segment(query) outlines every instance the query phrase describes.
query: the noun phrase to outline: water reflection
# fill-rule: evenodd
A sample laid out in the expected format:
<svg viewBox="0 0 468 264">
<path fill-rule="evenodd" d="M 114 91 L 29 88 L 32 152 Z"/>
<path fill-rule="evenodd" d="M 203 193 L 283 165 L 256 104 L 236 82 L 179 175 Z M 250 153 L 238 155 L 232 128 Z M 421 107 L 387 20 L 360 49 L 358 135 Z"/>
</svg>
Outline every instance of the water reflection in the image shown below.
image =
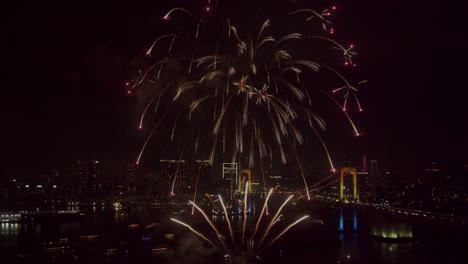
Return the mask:
<svg viewBox="0 0 468 264">
<path fill-rule="evenodd" d="M 17 235 L 18 233 L 19 228 L 19 224 L 17 223 L 1 223 L 0 230 L 0 234 L 1 232 L 2 236 L 4 235 Z"/>
<path fill-rule="evenodd" d="M 361 211 L 353 209 L 317 208 L 310 212 L 311 218 L 324 220 L 324 224 L 311 229 L 304 225 L 292 230 L 291 234 L 275 247 L 273 263 L 307 263 L 311 262 L 344 263 L 420 263 L 428 260 L 427 254 L 432 253 L 430 249 L 421 248 L 420 244 L 428 243 L 429 238 L 420 239 L 423 232 L 427 237 L 432 234 L 433 229 L 422 228 L 420 223 L 415 224 L 403 219 L 370 211 Z M 131 260 L 127 263 L 153 263 L 149 261 L 138 262 L 131 257 L 147 251 L 150 256 L 166 260 L 157 263 L 171 263 L 163 255 L 179 246 L 179 241 L 184 232 L 176 227 L 170 225 L 169 217 L 174 217 L 168 209 L 155 208 L 150 205 L 124 208 L 109 208 L 93 211 L 92 206 L 79 210 L 85 214 L 80 222 L 34 225 L 36 224 L 0 223 L 0 263 L 10 263 L 13 256 L 25 253 L 33 256 L 38 247 L 41 253 L 43 243 L 68 237 L 77 250 L 75 254 L 96 254 L 123 259 L 122 254 L 129 254 Z M 212 215 L 211 220 L 220 225 L 222 234 L 228 234 L 224 224 L 226 218 L 222 215 Z M 178 216 L 184 218 L 198 227 L 206 226 L 205 221 L 200 221 L 200 217 Z M 80 236 L 98 235 L 99 244 L 88 241 L 81 241 Z M 242 217 L 231 216 L 232 223 L 242 224 Z M 89 253 L 85 246 L 96 245 L 94 253 Z M 140 227 L 134 230 L 127 227 L 134 224 Z M 446 231 L 446 226 L 442 224 L 438 229 Z M 284 217 L 294 218 L 287 212 Z M 301 261 L 306 256 L 307 262 Z M 246 221 L 251 221 L 250 215 Z M 97 259 L 103 262 L 107 259 Z M 338 232 L 337 226 L 342 232 Z M 72 261 L 64 263 L 75 263 Z"/>
<path fill-rule="evenodd" d="M 19 233 L 20 228 L 18 223 L 1 223 L 0 226 L 0 260 L 7 259 L 10 251 L 14 251 L 16 249 L 17 245 L 17 237 Z"/>
<path fill-rule="evenodd" d="M 358 232 L 358 214 L 357 209 L 347 210 L 343 209 L 345 208 L 340 208 L 339 211 L 339 219 L 338 230 L 341 232 L 350 231 L 349 227 L 346 227 L 349 225 L 344 222 L 348 222 L 347 218 L 351 218 L 351 219 L 348 220 L 352 221 L 352 231 L 356 232 L 357 230 Z M 350 216 L 347 215 L 350 214 Z"/>
<path fill-rule="evenodd" d="M 386 217 L 382 215 L 376 215 L 371 218 L 370 223 L 370 235 L 376 238 L 379 238 L 385 240 L 396 240 L 400 241 L 411 240 L 413 237 L 413 229 L 411 224 L 402 222 L 398 220 L 393 217 Z"/>
<path fill-rule="evenodd" d="M 387 239 L 413 239 L 412 228 L 410 225 L 406 224 L 395 224 L 393 225 L 386 225 L 378 227 L 374 227 L 371 232 L 373 236 L 382 238 Z"/>
</svg>

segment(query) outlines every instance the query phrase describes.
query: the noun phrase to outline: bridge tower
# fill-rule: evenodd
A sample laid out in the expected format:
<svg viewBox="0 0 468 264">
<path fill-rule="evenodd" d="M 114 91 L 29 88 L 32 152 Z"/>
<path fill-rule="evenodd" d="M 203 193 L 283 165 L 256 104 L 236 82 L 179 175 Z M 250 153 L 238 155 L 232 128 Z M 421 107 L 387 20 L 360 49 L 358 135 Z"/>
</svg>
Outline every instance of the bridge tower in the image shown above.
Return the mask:
<svg viewBox="0 0 468 264">
<path fill-rule="evenodd" d="M 357 170 L 353 167 L 342 167 L 340 171 L 340 199 L 341 201 L 345 201 L 344 192 L 344 176 L 347 174 L 352 174 L 353 178 L 353 199 L 358 202 L 359 202 L 359 197 L 357 187 Z"/>
<path fill-rule="evenodd" d="M 247 182 L 248 180 L 248 193 L 252 193 L 252 184 L 251 186 L 252 180 L 252 174 L 251 169 L 244 169 L 240 170 L 238 182 L 238 190 L 240 193 L 244 193 L 246 180 Z"/>
<path fill-rule="evenodd" d="M 248 182 L 247 191 L 247 214 L 251 214 L 252 212 L 252 184 L 252 173 L 251 169 L 241 169 L 239 174 L 238 177 L 238 192 L 243 195 L 245 195 L 245 188 L 246 182 Z M 239 203 L 237 209 L 238 207 L 238 211 L 239 215 L 242 212 L 243 206 Z"/>
</svg>

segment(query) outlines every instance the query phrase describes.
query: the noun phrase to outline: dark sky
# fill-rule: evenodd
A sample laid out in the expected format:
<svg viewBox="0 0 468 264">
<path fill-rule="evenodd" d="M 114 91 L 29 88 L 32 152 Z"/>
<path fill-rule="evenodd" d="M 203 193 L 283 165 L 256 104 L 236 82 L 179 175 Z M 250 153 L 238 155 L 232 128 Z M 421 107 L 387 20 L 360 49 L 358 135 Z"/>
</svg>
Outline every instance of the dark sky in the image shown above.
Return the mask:
<svg viewBox="0 0 468 264">
<path fill-rule="evenodd" d="M 44 0 L 33 4 L 25 2 L 3 8 L 0 36 L 0 55 L 4 73 L 2 94 L 0 98 L 2 122 L 1 167 L 34 166 L 50 166 L 79 159 L 95 158 L 112 161 L 133 160 L 138 150 L 141 138 L 136 129 L 137 115 L 136 99 L 126 95 L 123 83 L 134 73 L 133 58 L 142 52 L 149 40 L 148 36 L 158 18 L 172 1 L 166 0 L 148 1 L 98 1 L 91 3 L 84 1 L 66 1 L 58 5 Z M 361 98 L 366 112 L 353 117 L 363 130 L 363 137 L 350 143 L 346 148 L 355 147 L 359 153 L 367 153 L 369 157 L 384 160 L 389 164 L 400 162 L 405 165 L 433 160 L 467 160 L 468 108 L 466 97 L 467 41 L 464 27 L 465 7 L 432 1 L 388 1 L 342 0 L 336 2 L 340 10 L 336 20 L 337 35 L 344 41 L 351 41 L 357 45 L 359 69 L 355 75 L 369 80 L 369 84 L 362 87 Z"/>
</svg>

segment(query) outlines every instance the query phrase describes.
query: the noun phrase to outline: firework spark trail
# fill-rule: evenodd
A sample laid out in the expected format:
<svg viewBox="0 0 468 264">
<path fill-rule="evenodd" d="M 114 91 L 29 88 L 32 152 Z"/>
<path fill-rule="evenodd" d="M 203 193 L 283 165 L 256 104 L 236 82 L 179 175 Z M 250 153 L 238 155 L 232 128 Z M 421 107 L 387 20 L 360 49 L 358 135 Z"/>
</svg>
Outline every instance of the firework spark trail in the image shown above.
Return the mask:
<svg viewBox="0 0 468 264">
<path fill-rule="evenodd" d="M 222 238 L 222 236 L 219 231 L 213 223 L 202 209 L 197 206 L 194 202 L 190 201 L 188 202 L 190 203 L 195 206 L 195 207 L 204 217 L 207 222 L 212 228 L 215 232 L 218 239 L 220 241 L 224 248 L 226 248 L 225 244 Z"/>
<path fill-rule="evenodd" d="M 270 116 L 271 123 L 273 127 L 273 132 L 278 146 L 280 151 L 281 156 L 281 160 L 284 165 L 286 163 L 286 159 L 282 145 L 282 142 L 280 132 L 279 132 L 277 124 L 276 125 L 274 118 Z M 271 147 L 270 149 L 270 153 L 272 153 L 271 151 Z"/>
<path fill-rule="evenodd" d="M 215 207 L 215 204 L 213 200 L 209 194 L 207 193 L 205 193 L 205 197 L 208 198 L 208 199 L 210 202 L 213 208 Z"/>
<path fill-rule="evenodd" d="M 285 229 L 272 239 L 265 247 L 266 248 L 272 245 L 273 244 L 291 228 L 309 217 L 309 215 L 305 215 L 307 216 L 304 216 L 287 226 Z"/>
<path fill-rule="evenodd" d="M 303 180 L 304 185 L 306 190 L 307 198 L 309 200 L 311 199 L 310 194 L 307 183 L 303 169 L 302 165 L 299 158 L 295 147 L 291 146 L 291 143 L 289 139 L 288 138 L 288 143 L 289 143 L 291 147 L 295 157 L 300 169 L 302 178 Z"/>
<path fill-rule="evenodd" d="M 242 235 L 242 244 L 244 244 L 245 238 L 246 225 L 247 219 L 247 206 L 248 188 L 248 181 L 246 181 L 245 191 L 244 200 L 243 220 Z"/>
<path fill-rule="evenodd" d="M 350 84 L 348 80 L 341 74 L 337 71 L 331 67 L 326 65 L 322 65 L 323 68 L 327 69 L 332 72 L 340 78 L 345 84 L 345 86 L 332 90 L 332 94 L 340 91 L 346 89 L 346 92 L 344 97 L 345 99 L 342 109 L 344 111 L 346 111 L 346 106 L 349 95 L 349 94 L 353 94 L 354 97 L 357 104 L 359 108 L 359 111 L 362 112 L 362 108 L 356 94 L 358 90 Z M 357 85 L 368 82 L 365 80 L 360 82 Z"/>
<path fill-rule="evenodd" d="M 216 147 L 216 144 L 218 139 L 218 135 L 215 135 L 212 146 L 210 155 L 209 157 L 210 165 L 213 165 L 214 163 Z"/>
<path fill-rule="evenodd" d="M 193 202 L 195 203 L 196 201 L 196 197 L 197 193 L 198 185 L 201 169 L 201 168 L 203 164 L 201 161 L 199 166 L 196 180 L 194 190 Z M 195 209 L 194 205 L 192 205 L 192 209 L 191 214 L 194 215 L 194 209 Z"/>
<path fill-rule="evenodd" d="M 174 36 L 171 41 L 171 44 L 170 44 L 168 53 L 171 53 L 173 45 L 174 45 L 175 40 L 176 36 Z"/>
<path fill-rule="evenodd" d="M 173 218 L 170 219 L 170 220 L 186 227 L 195 234 L 199 236 L 201 238 L 206 241 L 210 244 L 216 249 L 217 248 L 212 241 L 205 236 L 201 233 L 193 228 L 189 225 L 183 222 Z"/>
<path fill-rule="evenodd" d="M 347 108 L 346 108 L 349 95 L 349 91 L 347 91 L 344 96 L 344 101 L 342 110 L 345 111 L 347 111 Z"/>
<path fill-rule="evenodd" d="M 310 9 L 298 9 L 300 10 L 296 10 L 289 13 L 291 15 L 301 13 L 311 13 L 318 18 L 323 19 L 321 20 L 326 20 L 325 17 L 330 15 L 330 13 L 326 13 L 327 10 L 326 10 L 321 14 L 314 10 Z M 307 19 L 310 20 L 311 18 Z"/>
<path fill-rule="evenodd" d="M 268 143 L 269 149 L 268 147 L 269 153 L 270 163 L 270 167 L 272 167 L 273 160 L 272 157 L 273 157 L 271 143 Z"/>
<path fill-rule="evenodd" d="M 136 88 L 136 86 L 140 85 L 146 80 L 146 76 L 155 68 L 157 67 L 159 63 L 156 63 L 147 69 L 143 75 L 142 75 L 140 70 L 140 78 L 136 78 L 133 85 L 132 84 L 132 89 Z"/>
<path fill-rule="evenodd" d="M 145 149 L 147 145 L 153 134 L 162 121 L 164 120 L 167 115 L 167 112 L 155 125 L 150 133 L 147 138 L 144 144 L 141 149 L 136 162 L 136 165 L 139 165 L 140 160 Z"/>
<path fill-rule="evenodd" d="M 351 118 L 348 114 L 349 113 L 344 112 L 345 115 L 352 126 L 353 129 L 355 133 L 355 136 L 360 136 L 360 134 L 357 128 Z M 338 103 L 337 101 L 336 103 Z"/>
<path fill-rule="evenodd" d="M 221 112 L 221 114 L 219 115 L 212 133 L 215 135 L 219 134 L 218 133 L 219 128 L 226 112 L 226 109 L 230 104 L 233 97 L 232 94 L 228 99 L 228 101 L 224 104 L 223 105 Z"/>
<path fill-rule="evenodd" d="M 176 34 L 167 34 L 169 35 L 165 35 L 157 38 L 150 47 L 147 51 L 146 54 L 147 56 L 151 56 L 151 53 L 154 47 L 157 43 L 158 42 L 163 39 L 171 37 L 175 38 Z"/>
<path fill-rule="evenodd" d="M 266 197 L 263 207 L 259 215 L 259 217 L 255 226 L 254 232 L 252 236 L 254 239 L 258 229 L 259 225 L 263 217 L 263 213 L 264 213 L 267 207 L 268 201 L 273 191 L 273 188 L 271 188 L 267 196 Z"/>
<path fill-rule="evenodd" d="M 355 47 L 352 45 L 350 45 L 349 48 L 345 48 L 344 46 L 340 44 L 336 41 L 330 38 L 323 36 L 309 36 L 306 38 L 311 39 L 319 39 L 327 41 L 332 43 L 336 45 L 336 47 L 335 48 L 342 51 L 345 59 L 345 65 L 353 64 L 352 57 L 357 54 L 356 52 L 352 51 L 351 50 Z"/>
<path fill-rule="evenodd" d="M 360 112 L 363 112 L 363 110 L 356 94 L 354 94 L 355 100 L 358 106 Z"/>
<path fill-rule="evenodd" d="M 158 71 L 157 78 L 158 82 L 159 81 L 161 73 L 167 61 L 167 58 L 165 58 L 162 62 L 160 67 Z"/>
<path fill-rule="evenodd" d="M 321 67 L 327 69 L 332 72 L 340 78 L 345 84 L 345 86 L 334 90 L 334 92 L 339 91 L 339 90 L 347 88 L 352 90 L 356 91 L 357 89 L 353 87 L 345 77 L 336 70 L 333 68 L 327 65 L 323 64 L 321 64 Z"/>
<path fill-rule="evenodd" d="M 172 183 L 171 190 L 170 194 L 173 195 L 175 195 L 174 191 L 175 185 L 177 178 L 179 170 L 180 164 L 180 162 L 185 150 L 185 143 L 184 146 L 180 155 L 179 158 L 177 165 L 175 174 L 174 179 Z"/>
<path fill-rule="evenodd" d="M 346 111 L 343 111 L 343 112 L 347 118 L 353 129 L 355 133 L 355 136 L 360 136 L 360 134 L 357 128 L 351 118 Z M 343 108 L 342 107 L 337 100 L 328 93 L 322 90 L 322 92 L 328 96 L 334 102 L 341 108 Z"/>
<path fill-rule="evenodd" d="M 228 227 L 231 238 L 231 240 L 234 245 L 234 242 L 235 244 L 233 231 L 230 220 L 229 215 L 225 206 L 221 195 L 218 195 L 220 203 L 221 203 L 225 216 L 225 217 Z"/>
<path fill-rule="evenodd" d="M 276 221 L 283 208 L 294 196 L 295 195 L 290 195 L 280 207 L 274 216 L 271 220 L 266 229 L 265 230 L 264 234 L 261 239 L 259 245 L 258 243 L 259 247 L 261 245 L 268 234 L 271 228 Z"/>
<path fill-rule="evenodd" d="M 170 15 L 174 12 L 179 11 L 183 12 L 191 16 L 196 19 L 198 18 L 189 11 L 183 8 L 181 8 L 177 7 L 179 8 L 174 8 L 172 9 L 167 13 L 166 14 L 163 18 L 163 20 L 167 20 L 166 21 L 171 19 Z"/>
<path fill-rule="evenodd" d="M 261 39 L 259 38 L 263 35 L 262 34 L 266 28 L 270 26 L 270 21 L 269 19 L 265 21 L 262 26 L 259 32 L 257 37 L 257 41 Z"/>
<path fill-rule="evenodd" d="M 174 134 L 176 129 L 177 123 L 180 113 L 181 112 L 179 112 L 176 117 L 173 125 L 171 136 L 171 142 L 172 142 L 174 138 Z"/>
<path fill-rule="evenodd" d="M 154 96 L 147 105 L 144 111 L 141 116 L 139 124 L 139 129 L 142 129 L 143 127 L 143 123 L 145 115 L 149 108 L 152 104 L 156 98 L 161 96 L 161 94 L 158 94 Z"/>
<path fill-rule="evenodd" d="M 264 174 L 263 163 L 263 151 L 261 146 L 263 145 L 259 144 L 258 144 L 260 159 L 260 167 L 262 175 L 263 187 L 264 191 L 264 195 L 266 198 L 266 186 Z M 256 139 L 260 142 L 261 142 L 261 138 Z M 268 209 L 267 207 L 266 212 L 268 215 Z M 263 209 L 262 212 L 263 214 Z M 258 133 L 260 133 L 259 131 Z"/>
<path fill-rule="evenodd" d="M 242 246 L 241 248 L 242 256 L 257 257 L 260 252 L 274 243 L 286 233 L 291 228 L 308 217 L 308 216 L 301 218 L 289 225 L 280 232 L 274 234 L 273 238 L 266 244 L 262 244 L 263 241 L 256 245 L 255 233 L 250 232 L 247 236 L 245 233 L 246 225 L 245 219 L 242 228 L 244 229 L 243 233 Z M 229 249 L 227 248 L 223 238 L 214 224 L 206 214 L 195 204 L 195 208 L 203 215 L 205 220 L 215 232 L 222 247 L 218 247 L 206 236 L 194 229 L 189 225 L 181 221 L 171 218 L 171 220 L 188 228 L 194 233 L 209 243 L 218 251 L 224 254 L 229 254 L 237 252 L 234 248 Z M 292 195 L 288 198 L 287 198 L 270 222 L 268 228 L 264 230 L 265 233 L 264 240 L 273 226 L 280 221 L 282 215 L 280 215 L 283 208 L 293 196 Z M 235 246 L 236 241 L 227 210 L 222 199 L 221 195 L 218 195 L 220 203 L 223 208 L 231 238 L 232 246 Z M 247 212 L 246 203 L 246 196 L 244 196 L 244 212 Z M 246 183 L 245 194 L 248 194 L 248 183 Z M 258 223 L 262 221 L 260 219 L 257 223 L 256 229 L 258 230 Z M 268 196 L 264 203 L 268 203 Z M 263 217 L 263 212 L 258 215 Z M 220 248 L 224 248 L 224 251 L 220 251 Z M 271 189 L 269 195 L 271 195 L 272 191 Z M 262 209 L 265 210 L 265 204 Z M 243 218 L 246 219 L 245 213 Z M 189 202 L 194 205 L 192 201 Z"/>
<path fill-rule="evenodd" d="M 194 155 L 198 154 L 197 153 L 198 146 L 200 133 L 200 127 L 198 130 L 196 139 L 194 147 Z"/>
<path fill-rule="evenodd" d="M 346 52 L 347 49 L 342 45 L 336 41 L 330 38 L 323 36 L 308 36 L 305 38 L 314 39 L 319 39 L 324 40 L 330 42 L 334 44 L 339 48 L 345 52 Z"/>
<path fill-rule="evenodd" d="M 312 125 L 312 129 L 313 129 L 317 137 L 321 143 L 326 153 L 331 169 L 332 172 L 335 171 L 335 168 L 333 164 L 332 159 L 326 144 L 325 143 L 315 127 L 315 126 Z"/>
<path fill-rule="evenodd" d="M 199 35 L 199 31 L 201 23 L 200 21 L 197 25 L 196 34 L 195 35 L 198 40 Z"/>
</svg>

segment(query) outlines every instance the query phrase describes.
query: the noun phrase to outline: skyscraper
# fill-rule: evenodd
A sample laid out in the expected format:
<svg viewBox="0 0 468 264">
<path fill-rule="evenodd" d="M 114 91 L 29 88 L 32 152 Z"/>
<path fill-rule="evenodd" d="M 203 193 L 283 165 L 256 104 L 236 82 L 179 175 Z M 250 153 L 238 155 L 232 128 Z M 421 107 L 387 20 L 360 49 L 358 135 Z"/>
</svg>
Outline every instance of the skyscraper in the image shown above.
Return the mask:
<svg viewBox="0 0 468 264">
<path fill-rule="evenodd" d="M 124 185 L 126 190 L 128 194 L 134 194 L 136 191 L 136 183 L 137 167 L 135 163 L 133 162 L 128 162 L 126 168 L 125 175 L 124 177 L 125 181 Z"/>
<path fill-rule="evenodd" d="M 77 161 L 78 176 L 79 184 L 79 198 L 85 201 L 89 201 L 98 199 L 103 198 L 104 194 L 103 192 L 102 173 L 102 166 L 99 160 L 92 161 Z"/>
<path fill-rule="evenodd" d="M 239 170 L 239 166 L 238 163 L 223 163 L 222 166 L 222 171 L 221 188 L 223 192 L 230 192 L 237 187 L 238 181 Z"/>
<path fill-rule="evenodd" d="M 379 168 L 378 160 L 370 160 L 370 176 L 372 180 L 371 180 L 375 185 L 378 181 L 379 183 L 379 175 L 380 177 Z"/>
</svg>

